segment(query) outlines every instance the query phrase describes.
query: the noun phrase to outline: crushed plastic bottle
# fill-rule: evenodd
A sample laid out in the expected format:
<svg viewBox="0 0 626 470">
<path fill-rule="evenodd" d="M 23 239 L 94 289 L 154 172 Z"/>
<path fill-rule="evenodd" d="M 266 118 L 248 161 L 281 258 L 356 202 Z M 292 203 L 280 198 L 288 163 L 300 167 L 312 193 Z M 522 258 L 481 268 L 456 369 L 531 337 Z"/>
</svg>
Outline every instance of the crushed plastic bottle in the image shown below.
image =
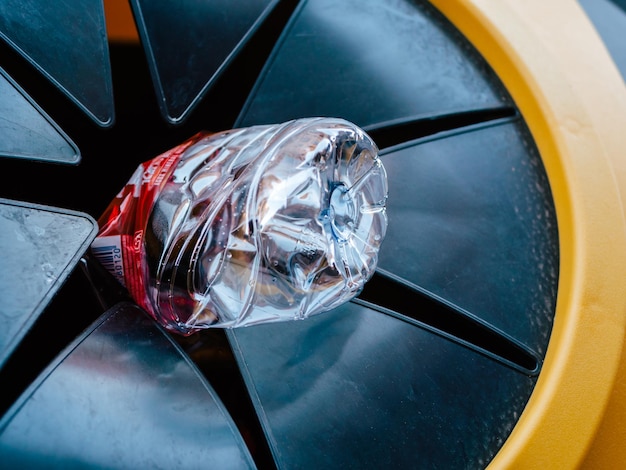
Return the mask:
<svg viewBox="0 0 626 470">
<path fill-rule="evenodd" d="M 235 129 L 213 134 L 200 133 L 181 145 L 140 166 L 100 219 L 100 232 L 92 246 L 92 252 L 127 288 L 135 300 L 160 323 L 168 329 L 184 335 L 209 327 L 236 327 L 275 321 L 301 319 L 333 308 L 356 296 L 375 270 L 379 248 L 386 233 L 387 179 L 376 145 L 363 130 L 345 120 L 330 118 L 307 118 L 281 124 Z"/>
</svg>

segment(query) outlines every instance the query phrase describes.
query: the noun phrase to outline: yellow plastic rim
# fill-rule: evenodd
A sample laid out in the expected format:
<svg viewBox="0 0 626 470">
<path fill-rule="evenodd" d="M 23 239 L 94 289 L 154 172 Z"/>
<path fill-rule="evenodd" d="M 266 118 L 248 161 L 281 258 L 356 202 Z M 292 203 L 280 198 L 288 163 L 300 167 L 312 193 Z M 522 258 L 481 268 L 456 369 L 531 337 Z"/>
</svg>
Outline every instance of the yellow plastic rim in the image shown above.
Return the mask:
<svg viewBox="0 0 626 470">
<path fill-rule="evenodd" d="M 560 247 L 560 274 L 554 325 L 543 367 L 532 396 L 509 438 L 491 463 L 489 468 L 573 468 L 581 463 L 600 423 L 613 387 L 621 356 L 626 325 L 626 279 L 623 274 L 626 263 L 626 230 L 624 213 L 626 188 L 626 87 L 595 30 L 576 0 L 431 0 L 434 5 L 466 36 L 486 59 L 512 95 L 536 142 L 548 175 L 556 207 Z"/>
</svg>

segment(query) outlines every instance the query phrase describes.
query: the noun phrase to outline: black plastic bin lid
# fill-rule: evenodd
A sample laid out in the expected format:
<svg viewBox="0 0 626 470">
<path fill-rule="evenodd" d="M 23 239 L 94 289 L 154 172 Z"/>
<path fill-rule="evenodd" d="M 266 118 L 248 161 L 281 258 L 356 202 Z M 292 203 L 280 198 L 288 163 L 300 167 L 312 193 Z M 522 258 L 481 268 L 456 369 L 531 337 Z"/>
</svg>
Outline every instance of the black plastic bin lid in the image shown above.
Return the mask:
<svg viewBox="0 0 626 470">
<path fill-rule="evenodd" d="M 118 128 L 71 134 L 83 152 L 80 177 L 63 176 L 76 192 L 76 204 L 92 204 L 108 191 L 113 199 L 120 186 L 111 183 L 155 154 L 152 149 L 166 150 L 210 123 L 209 130 L 281 122 L 299 117 L 326 116 L 345 118 L 365 128 L 378 145 L 389 177 L 388 228 L 377 272 L 357 299 L 335 310 L 303 321 L 272 324 L 196 336 L 180 350 L 130 304 L 109 313 L 56 360 L 3 419 L 0 437 L 0 454 L 16 462 L 37 463 L 48 457 L 53 464 L 101 465 L 105 446 L 117 460 L 104 462 L 113 467 L 153 465 L 178 466 L 171 459 L 181 447 L 190 451 L 186 463 L 251 465 L 231 418 L 241 430 L 251 422 L 255 432 L 245 437 L 253 458 L 283 468 L 485 468 L 507 439 L 533 391 L 548 344 L 556 300 L 559 259 L 557 224 L 549 183 L 532 138 L 512 99 L 484 60 L 456 29 L 425 0 L 307 0 L 286 2 L 248 1 L 240 8 L 222 0 L 199 2 L 131 1 L 143 44 L 115 46 L 121 96 Z M 143 98 L 152 76 L 159 103 Z M 47 442 L 40 429 L 49 429 L 61 422 L 63 428 Z M 212 386 L 206 385 L 188 361 L 192 357 Z M 206 438 L 217 435 L 225 450 Z M 85 443 L 91 432 L 97 437 L 94 443 Z M 151 433 L 164 439 L 151 442 Z M 37 449 L 32 458 L 25 449 Z"/>
</svg>

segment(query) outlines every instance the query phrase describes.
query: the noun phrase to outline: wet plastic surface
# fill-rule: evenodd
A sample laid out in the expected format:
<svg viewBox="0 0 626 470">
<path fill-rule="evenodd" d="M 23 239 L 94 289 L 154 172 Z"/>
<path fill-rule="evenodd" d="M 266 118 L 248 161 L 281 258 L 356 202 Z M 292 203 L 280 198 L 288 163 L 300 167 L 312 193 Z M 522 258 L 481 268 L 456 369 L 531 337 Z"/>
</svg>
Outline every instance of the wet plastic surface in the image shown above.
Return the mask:
<svg viewBox="0 0 626 470">
<path fill-rule="evenodd" d="M 0 368 L 63 283 L 95 236 L 97 228 L 95 221 L 88 215 L 65 210 L 0 199 L 0 299 Z"/>
<path fill-rule="evenodd" d="M 133 304 L 122 303 L 111 309 L 81 338 L 61 355 L 0 422 L 0 458 L 3 467 L 88 468 L 256 468 L 242 438 L 212 389 L 173 342 Z"/>
</svg>

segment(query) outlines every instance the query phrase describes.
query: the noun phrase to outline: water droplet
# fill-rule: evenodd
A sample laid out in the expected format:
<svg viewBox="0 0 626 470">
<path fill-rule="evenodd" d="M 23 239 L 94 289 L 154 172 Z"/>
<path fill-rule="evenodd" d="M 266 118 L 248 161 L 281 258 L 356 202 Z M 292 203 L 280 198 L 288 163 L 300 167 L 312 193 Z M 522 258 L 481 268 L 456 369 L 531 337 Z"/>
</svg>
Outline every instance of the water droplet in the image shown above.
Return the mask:
<svg viewBox="0 0 626 470">
<path fill-rule="evenodd" d="M 46 262 L 41 265 L 41 268 L 44 273 L 45 279 L 47 284 L 52 284 L 52 282 L 56 280 L 56 277 L 54 273 L 54 268 L 51 263 Z"/>
</svg>

